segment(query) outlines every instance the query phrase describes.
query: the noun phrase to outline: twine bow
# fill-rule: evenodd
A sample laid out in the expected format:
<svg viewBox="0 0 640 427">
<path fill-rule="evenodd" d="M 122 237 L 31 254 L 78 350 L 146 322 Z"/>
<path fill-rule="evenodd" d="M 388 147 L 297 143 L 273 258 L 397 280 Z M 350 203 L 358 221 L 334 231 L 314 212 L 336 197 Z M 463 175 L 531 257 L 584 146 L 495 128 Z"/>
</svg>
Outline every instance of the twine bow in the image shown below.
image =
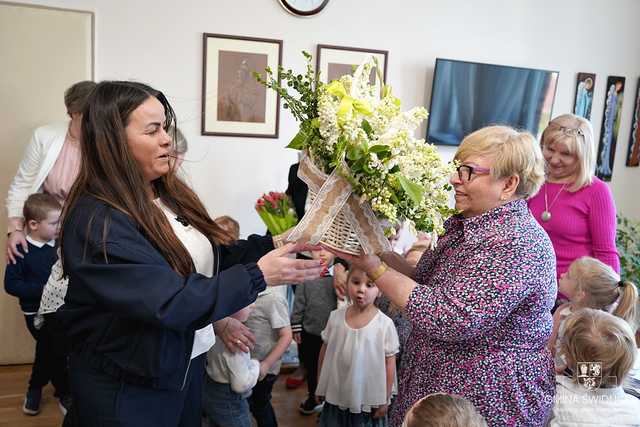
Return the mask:
<svg viewBox="0 0 640 427">
<path fill-rule="evenodd" d="M 378 220 L 368 203 L 361 203 L 358 197 L 352 193 L 352 186 L 337 172 L 342 167 L 336 167 L 331 175 L 326 175 L 314 164 L 306 152 L 299 165 L 298 175 L 308 186 L 310 191 L 318 193 L 312 204 L 298 224 L 288 236 L 288 240 L 295 241 L 301 240 L 313 244 L 321 242 L 324 235 L 328 231 L 336 217 L 341 211 L 348 220 L 355 233 L 364 253 L 369 254 L 392 250 L 390 242 L 386 237 Z M 335 248 L 358 256 L 358 251 L 342 248 Z M 342 170 L 348 170 L 345 163 Z"/>
</svg>

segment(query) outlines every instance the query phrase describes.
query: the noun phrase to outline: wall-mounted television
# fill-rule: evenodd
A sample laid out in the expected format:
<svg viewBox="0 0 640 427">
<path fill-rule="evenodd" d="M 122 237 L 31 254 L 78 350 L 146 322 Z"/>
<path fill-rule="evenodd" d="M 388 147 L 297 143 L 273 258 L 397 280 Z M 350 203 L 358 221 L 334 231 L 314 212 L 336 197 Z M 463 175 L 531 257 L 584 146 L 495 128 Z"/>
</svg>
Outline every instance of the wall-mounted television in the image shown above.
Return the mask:
<svg viewBox="0 0 640 427">
<path fill-rule="evenodd" d="M 427 131 L 427 141 L 435 144 L 457 146 L 467 134 L 488 125 L 499 124 L 527 130 L 537 137 L 547 125 L 551 117 L 559 72 L 554 71 L 488 64 L 437 58 L 434 73 Z"/>
</svg>

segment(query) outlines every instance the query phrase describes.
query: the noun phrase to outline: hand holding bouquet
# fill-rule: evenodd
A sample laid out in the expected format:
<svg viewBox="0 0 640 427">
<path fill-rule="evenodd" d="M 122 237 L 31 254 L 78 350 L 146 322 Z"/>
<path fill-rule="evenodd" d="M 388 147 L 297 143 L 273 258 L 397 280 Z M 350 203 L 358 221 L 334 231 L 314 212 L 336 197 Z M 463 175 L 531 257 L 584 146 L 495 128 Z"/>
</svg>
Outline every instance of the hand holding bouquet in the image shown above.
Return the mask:
<svg viewBox="0 0 640 427">
<path fill-rule="evenodd" d="M 274 236 L 281 234 L 288 230 L 297 224 L 298 220 L 289 198 L 286 194 L 278 192 L 270 192 L 267 194 L 263 194 L 256 202 L 255 208 L 264 223 L 267 227 L 270 233 Z"/>
<path fill-rule="evenodd" d="M 427 115 L 427 111 L 419 106 L 402 112 L 400 100 L 393 95 L 390 87 L 384 84 L 380 70 L 374 58 L 370 57 L 357 68 L 353 75 L 346 75 L 327 84 L 322 83 L 311 65 L 311 56 L 304 52 L 307 62 L 307 69 L 304 75 L 280 68 L 276 73 L 267 68 L 265 78 L 255 73 L 257 80 L 280 94 L 285 101 L 284 105 L 300 123 L 300 130 L 287 147 L 304 151 L 297 175 L 308 184 L 311 205 L 292 234 L 292 238 L 305 240 L 315 244 L 319 241 L 348 253 L 358 254 L 361 247 L 367 254 L 391 249 L 387 239 L 399 222 L 408 221 L 413 229 L 429 233 L 435 238 L 444 231 L 443 222 L 454 211 L 448 207 L 449 185 L 447 180 L 456 167 L 443 161 L 435 147 L 412 135 Z M 369 76 L 374 68 L 379 76 L 372 85 Z M 292 88 L 299 96 L 289 92 Z"/>
</svg>

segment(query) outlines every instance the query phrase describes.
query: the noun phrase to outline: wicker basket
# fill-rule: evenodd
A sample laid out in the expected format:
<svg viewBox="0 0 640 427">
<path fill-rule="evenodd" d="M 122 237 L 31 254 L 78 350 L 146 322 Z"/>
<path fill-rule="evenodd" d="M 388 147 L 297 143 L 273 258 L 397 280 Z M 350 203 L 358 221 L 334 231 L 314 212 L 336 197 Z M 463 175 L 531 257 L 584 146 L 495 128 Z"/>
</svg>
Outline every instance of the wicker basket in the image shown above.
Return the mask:
<svg viewBox="0 0 640 427">
<path fill-rule="evenodd" d="M 321 243 L 332 248 L 349 254 L 358 255 L 361 253 L 361 246 L 357 236 L 345 214 L 341 210 L 336 216 L 330 226 L 320 240 Z M 313 190 L 309 189 L 307 202 L 309 206 L 315 201 L 316 194 Z"/>
</svg>

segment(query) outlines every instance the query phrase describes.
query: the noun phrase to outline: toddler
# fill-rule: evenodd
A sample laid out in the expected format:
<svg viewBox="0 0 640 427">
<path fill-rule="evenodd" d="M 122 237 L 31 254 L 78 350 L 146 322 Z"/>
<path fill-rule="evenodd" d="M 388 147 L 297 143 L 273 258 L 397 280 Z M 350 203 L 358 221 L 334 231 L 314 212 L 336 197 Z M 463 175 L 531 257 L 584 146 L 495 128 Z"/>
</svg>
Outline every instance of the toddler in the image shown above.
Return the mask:
<svg viewBox="0 0 640 427">
<path fill-rule="evenodd" d="M 424 397 L 417 402 L 410 408 L 405 417 L 402 427 L 487 427 L 486 421 L 478 412 L 471 402 L 464 398 L 459 396 L 442 393 L 434 393 Z"/>
<path fill-rule="evenodd" d="M 570 301 L 558 307 L 553 318 L 553 330 L 548 345 L 555 357 L 556 372 L 561 373 L 567 366 L 558 350 L 564 333 L 564 321 L 572 312 L 584 308 L 591 308 L 606 311 L 625 320 L 631 325 L 636 325 L 638 293 L 634 283 L 620 281 L 620 277 L 611 267 L 592 257 L 581 257 L 573 262 L 569 267 L 568 271 L 561 275 L 559 286 L 559 292 L 564 294 Z"/>
<path fill-rule="evenodd" d="M 321 333 L 326 326 L 330 313 L 337 308 L 337 297 L 334 289 L 333 278 L 329 272 L 334 260 L 334 254 L 324 249 L 312 251 L 312 258 L 321 260 L 325 272 L 320 278 L 308 281 L 296 286 L 294 304 L 291 319 L 292 328 L 294 340 L 300 345 L 301 360 L 307 371 L 308 398 L 300 404 L 299 410 L 302 414 L 309 415 L 317 412 L 320 408 L 316 400 L 315 392 L 317 383 L 318 360 L 322 343 Z"/>
<path fill-rule="evenodd" d="M 596 426 L 640 426 L 640 400 L 624 392 L 622 384 L 638 356 L 633 331 L 627 322 L 604 311 L 585 308 L 570 315 L 565 321 L 565 330 L 560 349 L 568 365 L 573 371 L 572 375 L 557 375 L 556 380 L 556 399 L 549 426 L 585 425 Z"/>
<path fill-rule="evenodd" d="M 260 369 L 260 364 L 256 359 L 251 359 L 248 353 L 240 352 L 232 353 L 226 347 L 221 339 L 217 339 L 214 345 L 207 353 L 207 375 L 204 393 L 204 411 L 208 419 L 211 427 L 251 427 L 250 413 L 247 399 L 258 380 Z M 253 308 L 252 304 L 230 316 L 242 322 L 247 320 Z"/>
<path fill-rule="evenodd" d="M 19 302 L 25 318 L 27 328 L 36 341 L 35 356 L 28 388 L 22 409 L 25 414 L 34 415 L 39 414 L 42 389 L 50 380 L 55 388 L 55 396 L 59 398 L 61 410 L 65 413 L 70 403 L 70 395 L 64 341 L 49 324 L 38 331 L 33 324 L 39 307 L 43 289 L 51 273 L 52 267 L 57 260 L 55 240 L 58 234 L 61 206 L 57 199 L 49 194 L 37 193 L 29 196 L 24 205 L 23 213 L 28 249 L 23 258 L 16 258 L 16 263 L 6 265 L 4 284 L 6 292 L 19 298 Z"/>
<path fill-rule="evenodd" d="M 253 389 L 249 401 L 249 408 L 259 427 L 272 427 L 277 426 L 277 419 L 271 403 L 271 394 L 273 386 L 277 379 L 280 370 L 282 357 L 292 340 L 292 335 L 289 316 L 288 304 L 280 289 L 274 288 L 269 288 L 259 294 L 255 304 L 255 308 L 244 324 L 255 334 L 255 345 L 251 352 L 251 356 L 260 362 L 260 373 L 259 380 Z"/>
<path fill-rule="evenodd" d="M 386 414 L 391 397 L 396 391 L 396 373 L 395 356 L 398 352 L 399 346 L 398 337 L 392 320 L 384 314 L 373 304 L 379 292 L 375 283 L 371 282 L 363 270 L 352 267 L 347 278 L 347 293 L 351 301 L 351 305 L 336 310 L 331 313 L 326 327 L 322 332 L 323 343 L 319 357 L 320 372 L 316 395 L 325 402 L 320 419 L 320 426 L 324 427 L 347 426 L 351 427 L 364 426 L 386 426 Z"/>
</svg>

